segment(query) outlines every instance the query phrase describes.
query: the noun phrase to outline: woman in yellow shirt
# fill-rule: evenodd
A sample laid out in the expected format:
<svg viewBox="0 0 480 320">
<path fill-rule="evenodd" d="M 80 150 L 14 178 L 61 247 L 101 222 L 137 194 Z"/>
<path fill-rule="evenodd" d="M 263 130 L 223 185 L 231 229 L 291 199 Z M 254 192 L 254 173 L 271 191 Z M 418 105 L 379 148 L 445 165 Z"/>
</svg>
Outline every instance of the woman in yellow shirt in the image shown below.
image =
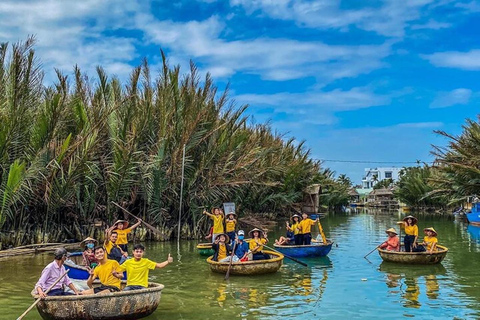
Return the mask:
<svg viewBox="0 0 480 320">
<path fill-rule="evenodd" d="M 214 254 L 212 260 L 215 261 L 222 262 L 226 262 L 226 258 L 231 256 L 231 251 L 232 251 L 229 245 L 228 246 L 229 239 L 228 235 L 224 233 L 220 233 L 222 234 L 217 235 L 215 242 L 212 245 L 212 249 L 214 250 Z"/>
<path fill-rule="evenodd" d="M 417 225 L 418 219 L 410 215 L 403 219 L 404 225 L 405 234 L 404 239 L 405 252 L 410 252 L 415 251 L 417 246 L 418 232 L 418 227 Z"/>
<path fill-rule="evenodd" d="M 236 235 L 235 229 L 237 221 L 236 218 L 237 215 L 235 213 L 231 212 L 227 215 L 227 217 L 225 221 L 226 234 L 227 234 L 231 242 L 235 241 Z"/>
<path fill-rule="evenodd" d="M 302 216 L 302 220 L 300 223 L 300 227 L 302 235 L 302 245 L 311 245 L 311 238 L 312 240 L 311 231 L 311 227 L 317 223 L 318 221 L 318 217 L 315 221 L 309 218 L 307 213 L 303 213 Z"/>
<path fill-rule="evenodd" d="M 264 245 L 269 242 L 263 230 L 256 228 L 255 228 L 249 232 L 251 239 L 249 242 L 249 250 L 250 250 L 252 254 L 253 260 L 264 260 L 271 259 L 269 255 L 265 253 L 263 253 L 263 245 Z"/>
<path fill-rule="evenodd" d="M 297 214 L 294 214 L 291 219 L 292 219 L 292 224 L 291 226 L 287 224 L 287 228 L 288 230 L 293 232 L 294 236 L 294 244 L 297 245 L 301 245 L 303 240 L 302 237 L 300 226 L 301 217 Z"/>
<path fill-rule="evenodd" d="M 118 235 L 116 244 L 125 252 L 128 252 L 128 242 L 127 235 L 130 233 L 137 227 L 141 224 L 141 220 L 139 218 L 138 221 L 133 225 L 129 228 L 128 229 L 129 223 L 129 222 L 125 220 L 120 220 L 116 221 L 110 229 L 115 231 Z"/>
<path fill-rule="evenodd" d="M 422 245 L 425 246 L 424 249 L 430 253 L 437 251 L 437 245 L 438 241 L 437 237 L 437 233 L 433 227 L 428 227 L 430 228 L 425 228 L 424 231 L 426 235 L 424 238 Z"/>
<path fill-rule="evenodd" d="M 214 243 L 217 236 L 223 233 L 224 233 L 224 229 L 223 224 L 224 217 L 221 213 L 220 209 L 214 207 L 212 210 L 213 214 L 209 213 L 208 212 L 204 210 L 203 213 L 210 217 L 213 221 L 214 222 L 212 238 L 212 243 Z"/>
</svg>

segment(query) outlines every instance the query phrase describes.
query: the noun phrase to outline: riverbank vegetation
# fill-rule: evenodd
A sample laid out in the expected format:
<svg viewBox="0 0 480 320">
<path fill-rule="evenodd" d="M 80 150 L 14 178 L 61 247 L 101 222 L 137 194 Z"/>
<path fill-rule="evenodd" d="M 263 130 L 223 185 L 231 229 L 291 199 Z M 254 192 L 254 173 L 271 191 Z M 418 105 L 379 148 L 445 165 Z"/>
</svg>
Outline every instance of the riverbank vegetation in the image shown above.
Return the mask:
<svg viewBox="0 0 480 320">
<path fill-rule="evenodd" d="M 272 130 L 268 124 L 252 124 L 246 113 L 247 106 L 237 106 L 228 95 L 228 88 L 221 93 L 208 75 L 201 79 L 193 62 L 188 73 L 182 74 L 179 67 L 170 67 L 165 56 L 159 74 L 153 74 L 147 61 L 133 70 L 127 84 L 109 75 L 99 66 L 95 78 L 89 78 L 76 66 L 72 78 L 57 71 L 56 84 L 44 87 L 43 73 L 33 50 L 34 38 L 23 43 L 0 46 L 0 177 L 0 225 L 4 245 L 25 243 L 54 242 L 67 238 L 80 238 L 87 235 L 98 236 L 106 224 L 123 215 L 111 202 L 116 201 L 165 233 L 156 239 L 171 239 L 178 226 L 177 216 L 181 207 L 183 213 L 180 220 L 182 237 L 199 237 L 210 224 L 201 211 L 228 201 L 236 202 L 238 212 L 288 212 L 293 204 L 302 200 L 304 187 L 330 179 L 323 173 L 319 162 L 311 159 L 309 150 L 301 143 Z M 184 145 L 185 162 L 183 202 L 179 203 Z"/>
</svg>

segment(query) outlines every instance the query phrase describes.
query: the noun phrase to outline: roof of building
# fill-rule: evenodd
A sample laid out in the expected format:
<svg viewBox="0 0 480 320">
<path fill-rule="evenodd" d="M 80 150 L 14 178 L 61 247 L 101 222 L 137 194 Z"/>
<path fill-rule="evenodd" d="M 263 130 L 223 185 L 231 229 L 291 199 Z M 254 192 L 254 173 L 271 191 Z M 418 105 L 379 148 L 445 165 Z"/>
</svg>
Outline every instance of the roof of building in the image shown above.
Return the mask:
<svg viewBox="0 0 480 320">
<path fill-rule="evenodd" d="M 385 188 L 380 188 L 382 189 L 378 189 L 371 191 L 373 192 L 369 194 L 371 195 L 393 195 L 393 191 L 391 189 Z"/>
<path fill-rule="evenodd" d="M 371 188 L 359 188 L 355 189 L 358 194 L 361 195 L 367 195 L 371 193 L 373 189 Z"/>
<path fill-rule="evenodd" d="M 348 191 L 348 195 L 353 196 L 358 196 L 360 195 L 355 189 L 351 189 Z"/>
</svg>

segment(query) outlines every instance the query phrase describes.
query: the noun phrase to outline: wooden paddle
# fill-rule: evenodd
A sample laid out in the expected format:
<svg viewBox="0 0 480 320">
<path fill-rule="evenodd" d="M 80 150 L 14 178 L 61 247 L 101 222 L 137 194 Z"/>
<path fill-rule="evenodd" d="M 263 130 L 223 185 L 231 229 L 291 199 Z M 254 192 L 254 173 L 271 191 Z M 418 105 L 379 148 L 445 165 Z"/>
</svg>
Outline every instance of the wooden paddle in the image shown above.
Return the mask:
<svg viewBox="0 0 480 320">
<path fill-rule="evenodd" d="M 51 290 L 61 279 L 67 275 L 70 270 L 71 269 L 69 269 L 56 280 L 56 281 L 43 293 L 48 294 Z M 21 316 L 17 318 L 17 320 L 21 320 L 32 308 L 36 306 L 36 304 L 43 298 L 39 297 Z"/>
<path fill-rule="evenodd" d="M 321 224 L 319 220 L 317 221 L 319 230 L 320 233 L 324 244 L 327 244 L 327 239 L 325 235 Z"/>
<path fill-rule="evenodd" d="M 308 265 L 307 264 L 303 262 L 298 260 L 298 259 L 291 257 L 285 254 L 278 251 L 277 250 L 266 245 L 262 245 L 265 247 L 275 252 L 279 253 L 283 255 L 287 258 L 302 265 L 306 267 L 308 267 Z"/>
<path fill-rule="evenodd" d="M 163 233 L 162 232 L 151 225 L 147 223 L 138 217 L 131 213 L 127 210 L 115 202 L 112 201 L 113 204 L 121 209 L 128 214 L 135 218 L 139 220 L 148 228 L 155 233 L 160 234 L 158 235 L 163 235 Z"/>
<path fill-rule="evenodd" d="M 364 257 L 366 260 L 366 257 L 372 253 L 376 250 L 383 244 L 387 242 L 388 241 L 385 241 L 383 242 L 376 247 L 372 250 L 366 255 Z"/>
<path fill-rule="evenodd" d="M 233 256 L 234 256 L 237 243 L 235 240 L 235 242 L 232 250 L 230 262 L 228 267 L 227 272 L 225 276 L 225 280 L 228 280 L 230 271 L 232 264 L 233 260 Z"/>
</svg>

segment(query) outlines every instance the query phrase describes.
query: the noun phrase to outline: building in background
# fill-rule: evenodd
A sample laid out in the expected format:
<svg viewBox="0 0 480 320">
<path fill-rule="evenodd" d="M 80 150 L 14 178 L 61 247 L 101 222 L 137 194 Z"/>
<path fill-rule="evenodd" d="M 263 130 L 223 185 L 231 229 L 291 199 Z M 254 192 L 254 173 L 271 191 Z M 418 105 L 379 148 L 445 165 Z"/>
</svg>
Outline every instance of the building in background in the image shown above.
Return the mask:
<svg viewBox="0 0 480 320">
<path fill-rule="evenodd" d="M 373 188 L 375 184 L 383 180 L 392 178 L 393 182 L 398 181 L 399 177 L 399 173 L 402 168 L 392 167 L 379 167 L 377 168 L 365 168 L 365 175 L 362 179 L 362 188 L 366 189 Z"/>
</svg>

